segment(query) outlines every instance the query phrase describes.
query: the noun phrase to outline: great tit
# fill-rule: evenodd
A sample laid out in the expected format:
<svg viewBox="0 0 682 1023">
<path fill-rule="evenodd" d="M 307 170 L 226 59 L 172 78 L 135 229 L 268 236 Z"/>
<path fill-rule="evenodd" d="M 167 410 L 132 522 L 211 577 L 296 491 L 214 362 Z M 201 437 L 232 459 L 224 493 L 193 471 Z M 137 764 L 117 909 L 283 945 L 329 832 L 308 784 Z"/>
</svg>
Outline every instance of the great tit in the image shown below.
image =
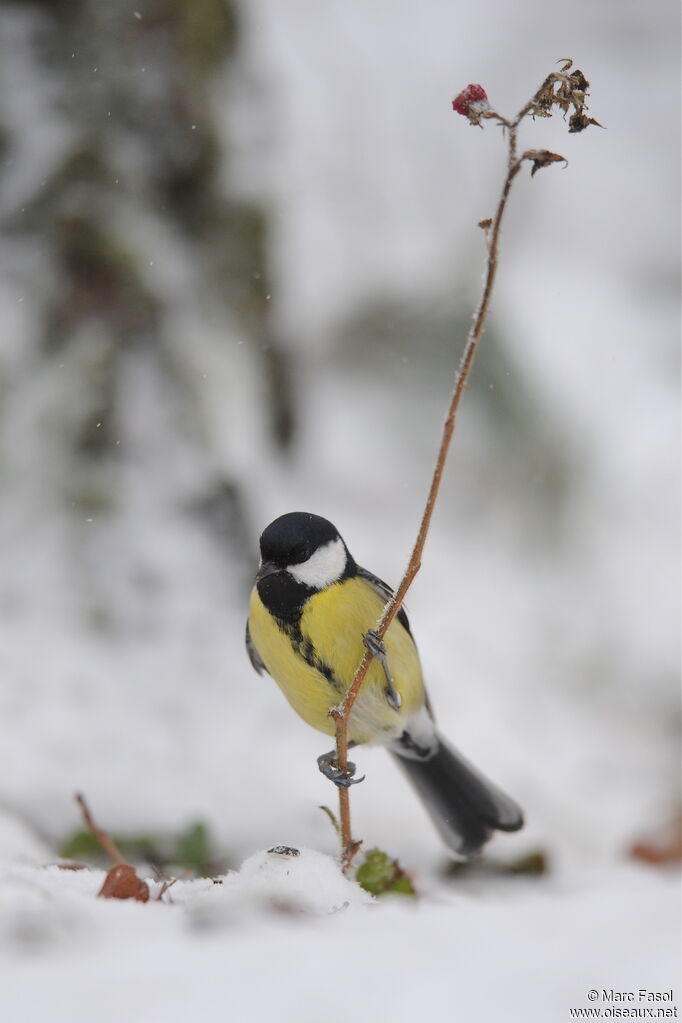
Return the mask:
<svg viewBox="0 0 682 1023">
<path fill-rule="evenodd" d="M 292 512 L 273 520 L 260 537 L 261 561 L 252 593 L 245 641 L 252 665 L 259 674 L 265 671 L 274 679 L 295 711 L 311 726 L 331 736 L 336 730 L 328 711 L 343 700 L 366 648 L 375 655 L 351 713 L 349 724 L 349 745 L 368 743 L 385 744 L 413 785 L 446 845 L 460 857 L 477 852 L 496 830 L 514 832 L 524 825 L 520 806 L 485 778 L 438 733 L 426 692 L 419 658 L 404 608 L 399 611 L 381 643 L 373 630 L 392 591 L 388 585 L 356 563 L 335 526 L 324 518 L 310 513 Z M 318 758 L 320 769 L 340 786 L 353 783 L 354 764 L 345 775 L 335 763 L 333 751 Z"/>
</svg>

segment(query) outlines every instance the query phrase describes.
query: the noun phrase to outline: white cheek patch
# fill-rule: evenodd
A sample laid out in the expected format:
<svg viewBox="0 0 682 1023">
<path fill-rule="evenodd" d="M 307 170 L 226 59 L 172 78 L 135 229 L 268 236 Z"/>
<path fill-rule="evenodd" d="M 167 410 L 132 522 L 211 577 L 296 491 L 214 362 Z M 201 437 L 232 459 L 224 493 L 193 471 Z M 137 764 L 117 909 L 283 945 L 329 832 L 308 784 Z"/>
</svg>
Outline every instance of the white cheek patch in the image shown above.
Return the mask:
<svg viewBox="0 0 682 1023">
<path fill-rule="evenodd" d="M 336 582 L 341 578 L 346 566 L 346 552 L 341 539 L 336 539 L 317 549 L 308 560 L 300 564 L 288 567 L 287 571 L 298 582 L 317 590 L 323 589 Z"/>
</svg>

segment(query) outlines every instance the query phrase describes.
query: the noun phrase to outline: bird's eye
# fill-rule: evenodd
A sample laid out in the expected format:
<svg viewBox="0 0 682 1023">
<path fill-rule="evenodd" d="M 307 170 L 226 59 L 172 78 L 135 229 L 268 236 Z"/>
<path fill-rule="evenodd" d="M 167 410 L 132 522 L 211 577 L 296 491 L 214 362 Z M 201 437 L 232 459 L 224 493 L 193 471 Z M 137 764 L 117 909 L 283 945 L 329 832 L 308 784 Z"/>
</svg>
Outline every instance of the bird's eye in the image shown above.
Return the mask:
<svg viewBox="0 0 682 1023">
<path fill-rule="evenodd" d="M 313 552 L 312 546 L 307 542 L 296 547 L 295 551 L 296 563 L 306 562 Z"/>
</svg>

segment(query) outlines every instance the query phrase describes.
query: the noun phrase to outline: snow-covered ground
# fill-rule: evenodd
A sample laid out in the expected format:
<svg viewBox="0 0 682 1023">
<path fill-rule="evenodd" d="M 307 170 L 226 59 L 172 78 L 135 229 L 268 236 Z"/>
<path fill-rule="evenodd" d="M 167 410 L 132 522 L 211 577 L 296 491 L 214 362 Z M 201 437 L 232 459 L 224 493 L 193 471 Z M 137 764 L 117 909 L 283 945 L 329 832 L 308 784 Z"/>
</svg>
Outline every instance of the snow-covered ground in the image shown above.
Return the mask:
<svg viewBox="0 0 682 1023">
<path fill-rule="evenodd" d="M 666 992 L 677 986 L 676 923 L 670 906 L 677 896 L 676 882 L 633 867 L 615 878 L 612 871 L 542 884 L 522 882 L 513 893 L 488 885 L 473 894 L 439 888 L 414 904 L 397 896 L 380 905 L 340 875 L 333 860 L 309 849 L 292 859 L 264 852 L 253 855 L 237 873 L 212 881 L 178 882 L 165 896 L 172 904 L 96 899 L 104 873 L 15 866 L 0 871 L 0 952 L 4 964 L 0 1003 L 5 1020 L 90 1020 L 94 1014 L 105 1023 L 123 1018 L 142 1021 L 213 1020 L 217 1018 L 342 1023 L 345 1019 L 524 1020 L 535 1023 L 569 1020 L 571 1009 L 614 1005 L 603 998 L 590 1002 L 589 991 Z M 152 899 L 159 884 L 150 883 Z"/>
<path fill-rule="evenodd" d="M 280 1019 L 310 1023 L 373 1019 L 553 1023 L 590 1004 L 588 991 L 674 991 L 678 1010 L 680 890 L 676 869 L 632 862 L 627 850 L 675 818 L 678 802 L 679 673 L 677 300 L 678 228 L 677 20 L 674 4 L 484 2 L 471 9 L 439 0 L 367 3 L 247 0 L 242 96 L 228 111 L 245 189 L 270 199 L 275 216 L 273 305 L 282 337 L 299 360 L 297 399 L 302 439 L 286 463 L 267 450 L 254 391 L 233 365 L 207 365 L 214 425 L 247 494 L 254 546 L 238 567 L 221 557 L 172 495 L 192 498 L 193 454 L 170 440 L 143 359 L 127 390 L 123 516 L 116 522 L 84 514 L 74 563 L 72 525 L 44 510 L 45 480 L 63 470 L 32 442 L 33 421 L 70 371 L 69 362 L 33 380 L 31 364 L 5 398 L 17 405 L 14 432 L 1 440 L 20 482 L 2 504 L 0 695 L 0 1015 L 9 1021 Z M 318 806 L 335 798 L 313 764 L 326 742 L 295 719 L 272 683 L 253 674 L 242 650 L 247 582 L 258 532 L 276 513 L 304 507 L 334 519 L 358 560 L 394 583 L 411 546 L 450 381 L 447 373 L 421 371 L 418 347 L 383 381 L 332 353 L 347 314 L 376 295 L 447 295 L 452 282 L 475 286 L 482 257 L 477 221 L 491 213 L 503 158 L 499 136 L 472 129 L 448 109 L 451 96 L 469 81 L 481 81 L 501 109 L 515 111 L 560 57 L 574 57 L 592 83 L 592 113 L 608 127 L 573 138 L 556 122 L 529 125 L 524 140 L 565 153 L 571 166 L 519 181 L 510 207 L 494 307 L 496 334 L 533 407 L 533 431 L 555 437 L 571 468 L 551 526 L 532 516 L 533 464 L 504 446 L 466 400 L 424 564 L 407 603 L 441 727 L 469 756 L 524 805 L 525 831 L 493 840 L 488 855 L 503 864 L 540 849 L 550 867 L 540 878 L 495 874 L 443 879 L 444 853 L 425 816 L 381 751 L 357 751 L 367 781 L 353 791 L 353 828 L 368 844 L 386 847 L 414 876 L 420 899 L 374 903 L 337 873 L 335 835 Z M 210 826 L 217 854 L 242 867 L 214 883 L 178 880 L 161 905 L 97 900 L 102 872 L 58 870 L 56 845 L 80 823 L 72 793 L 84 790 L 100 824 L 117 833 L 176 831 L 197 819 Z M 87 622 L 76 583 L 86 564 L 112 608 L 113 627 L 97 631 Z M 10 383 L 25 311 L 5 287 L 7 348 L 2 359 Z M 197 332 L 188 359 L 211 353 L 206 324 L 188 323 L 170 302 L 181 342 Z M 264 852 L 279 843 L 302 849 L 294 860 Z"/>
</svg>

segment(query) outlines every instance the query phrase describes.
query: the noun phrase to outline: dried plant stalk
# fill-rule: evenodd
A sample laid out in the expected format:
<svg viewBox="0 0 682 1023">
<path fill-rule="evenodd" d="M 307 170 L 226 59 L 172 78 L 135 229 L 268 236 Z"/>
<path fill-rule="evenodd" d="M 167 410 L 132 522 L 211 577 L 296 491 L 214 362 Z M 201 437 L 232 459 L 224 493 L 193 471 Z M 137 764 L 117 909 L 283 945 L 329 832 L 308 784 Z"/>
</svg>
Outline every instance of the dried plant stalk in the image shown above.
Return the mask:
<svg viewBox="0 0 682 1023">
<path fill-rule="evenodd" d="M 487 258 L 483 290 L 456 374 L 433 473 L 417 537 L 403 577 L 392 599 L 388 601 L 376 626 L 378 637 L 383 639 L 421 566 L 421 559 L 453 434 L 460 403 L 471 372 L 479 341 L 485 326 L 497 271 L 500 231 L 512 184 L 526 159 L 532 163 L 531 174 L 564 158 L 547 150 L 529 150 L 517 156 L 517 128 L 526 117 L 548 117 L 556 106 L 566 115 L 573 110 L 569 120 L 569 132 L 583 131 L 590 124 L 601 126 L 586 114 L 586 97 L 589 83 L 578 69 L 569 74 L 573 62 L 564 61 L 560 72 L 551 72 L 534 95 L 511 121 L 490 108 L 484 89 L 477 85 L 469 85 L 453 102 L 453 110 L 467 116 L 471 124 L 480 125 L 482 120 L 493 120 L 503 127 L 507 137 L 507 164 L 505 177 L 494 217 L 479 224 L 487 233 Z M 343 771 L 348 772 L 348 728 L 351 711 L 374 656 L 367 650 L 357 669 L 350 687 L 342 703 L 329 712 L 336 726 L 336 761 Z M 339 815 L 343 870 L 348 870 L 361 843 L 353 840 L 351 830 L 349 788 L 339 787 Z"/>
<path fill-rule="evenodd" d="M 104 851 L 115 866 L 126 866 L 127 862 L 109 834 L 101 828 L 95 822 L 85 798 L 81 793 L 76 793 L 75 799 L 81 810 L 84 822 L 86 826 L 97 840 Z"/>
</svg>

